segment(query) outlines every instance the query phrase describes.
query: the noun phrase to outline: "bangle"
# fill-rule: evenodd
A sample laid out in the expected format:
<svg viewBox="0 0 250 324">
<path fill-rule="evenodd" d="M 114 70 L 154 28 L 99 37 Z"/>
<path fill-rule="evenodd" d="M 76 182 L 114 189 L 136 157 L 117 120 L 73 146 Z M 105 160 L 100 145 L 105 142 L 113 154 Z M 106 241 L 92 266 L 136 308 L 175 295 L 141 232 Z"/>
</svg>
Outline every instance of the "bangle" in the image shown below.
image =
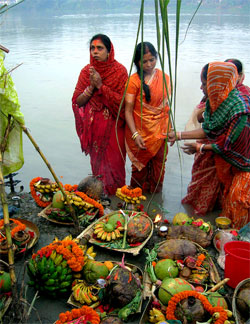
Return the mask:
<svg viewBox="0 0 250 324">
<path fill-rule="evenodd" d="M 135 140 L 135 139 L 139 134 L 137 131 L 133 133 L 131 138 L 134 140 Z"/>
<path fill-rule="evenodd" d="M 203 150 L 205 146 L 205 144 L 203 144 L 201 145 L 199 150 L 201 154 L 204 154 L 204 150 Z"/>
<path fill-rule="evenodd" d="M 93 91 L 91 91 L 89 86 L 87 87 L 86 87 L 83 93 L 83 95 L 90 97 L 92 95 Z"/>
<path fill-rule="evenodd" d="M 182 140 L 181 132 L 177 132 L 177 140 Z"/>
<path fill-rule="evenodd" d="M 199 154 L 202 144 L 200 143 L 196 143 L 196 152 L 198 152 Z"/>
</svg>

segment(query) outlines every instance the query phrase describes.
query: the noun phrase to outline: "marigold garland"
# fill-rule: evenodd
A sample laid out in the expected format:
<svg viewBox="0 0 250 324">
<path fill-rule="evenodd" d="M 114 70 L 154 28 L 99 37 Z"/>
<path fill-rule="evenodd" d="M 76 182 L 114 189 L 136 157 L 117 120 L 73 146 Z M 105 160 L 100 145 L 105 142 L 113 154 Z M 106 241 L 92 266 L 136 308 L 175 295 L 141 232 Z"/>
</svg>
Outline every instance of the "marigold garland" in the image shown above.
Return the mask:
<svg viewBox="0 0 250 324">
<path fill-rule="evenodd" d="M 16 233 L 20 231 L 24 231 L 26 229 L 26 225 L 15 219 L 10 218 L 10 222 L 11 221 L 17 225 L 17 226 L 14 227 L 11 231 L 11 237 L 13 238 Z M 4 220 L 2 220 L 4 219 L 0 220 L 0 229 L 2 229 L 4 225 Z M 5 237 L 0 236 L 0 242 L 1 242 L 7 238 Z"/>
<path fill-rule="evenodd" d="M 83 306 L 80 308 L 73 309 L 70 311 L 68 311 L 64 313 L 60 313 L 59 316 L 59 320 L 57 320 L 55 324 L 64 324 L 68 323 L 73 320 L 78 318 L 83 317 L 82 319 L 83 321 L 79 323 L 86 323 L 90 322 L 92 324 L 99 324 L 100 322 L 100 318 L 98 314 L 95 310 L 88 306 Z"/>
<path fill-rule="evenodd" d="M 42 179 L 41 177 L 37 177 L 33 179 L 30 182 L 30 191 L 33 198 L 38 206 L 41 207 L 45 208 L 52 202 L 46 202 L 42 201 L 38 195 L 37 196 L 36 191 L 34 185 L 36 183 Z"/>
<path fill-rule="evenodd" d="M 101 217 L 102 216 L 104 215 L 104 209 L 102 205 L 95 200 L 89 197 L 85 194 L 82 192 L 76 191 L 75 194 L 81 198 L 86 202 L 90 203 L 91 204 L 95 207 L 99 209 L 99 213 Z"/>
<path fill-rule="evenodd" d="M 84 263 L 84 254 L 82 250 L 77 244 L 77 243 L 72 240 L 62 240 L 64 241 L 59 241 L 53 242 L 47 246 L 46 246 L 42 248 L 36 253 L 32 255 L 32 259 L 35 259 L 38 255 L 41 259 L 44 255 L 47 259 L 48 258 L 54 249 L 57 253 L 62 255 L 65 260 L 67 260 L 68 267 L 69 266 L 72 270 L 73 271 L 78 272 L 82 270 Z"/>
<path fill-rule="evenodd" d="M 66 193 L 72 192 L 72 191 L 86 202 L 90 203 L 91 204 L 99 210 L 100 217 L 104 215 L 104 209 L 102 205 L 95 200 L 89 197 L 85 194 L 75 190 L 77 190 L 78 185 L 74 184 L 73 186 L 69 184 L 65 184 L 64 186 L 62 185 Z M 46 202 L 42 201 L 38 195 L 37 196 L 36 191 L 34 185 L 36 183 L 42 179 L 41 177 L 36 177 L 30 181 L 30 191 L 33 198 L 37 204 L 37 205 L 41 207 L 45 208 L 52 202 Z"/>
<path fill-rule="evenodd" d="M 121 188 L 122 195 L 123 194 L 133 198 L 142 196 L 142 189 L 138 187 L 134 189 L 131 189 L 126 185 L 122 187 Z"/>
<path fill-rule="evenodd" d="M 173 296 L 168 303 L 167 309 L 166 312 L 166 316 L 167 320 L 178 320 L 175 316 L 175 312 L 177 304 L 178 303 L 182 300 L 187 298 L 190 296 L 192 296 L 200 300 L 204 307 L 204 309 L 208 311 L 211 315 L 217 312 L 220 314 L 219 318 L 213 323 L 216 324 L 223 324 L 227 319 L 228 318 L 227 313 L 223 308 L 219 306 L 213 307 L 209 302 L 205 296 L 195 291 L 184 291 L 179 293 L 178 293 Z"/>
</svg>

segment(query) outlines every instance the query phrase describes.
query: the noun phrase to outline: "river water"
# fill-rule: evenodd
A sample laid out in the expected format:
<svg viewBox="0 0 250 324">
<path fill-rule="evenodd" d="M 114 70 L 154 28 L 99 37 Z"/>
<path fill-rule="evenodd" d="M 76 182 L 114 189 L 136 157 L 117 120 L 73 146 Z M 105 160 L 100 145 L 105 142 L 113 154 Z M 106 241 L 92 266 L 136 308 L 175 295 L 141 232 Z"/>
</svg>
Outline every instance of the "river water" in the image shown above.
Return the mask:
<svg viewBox="0 0 250 324">
<path fill-rule="evenodd" d="M 112 14 L 98 15 L 93 12 L 87 15 L 81 14 L 48 17 L 40 15 L 36 16 L 29 15 L 23 16 L 11 13 L 1 16 L 0 43 L 11 50 L 6 56 L 5 63 L 6 68 L 10 69 L 21 63 L 24 63 L 11 73 L 16 86 L 27 128 L 63 183 L 77 183 L 91 172 L 89 158 L 81 153 L 79 141 L 75 131 L 74 119 L 71 107 L 71 99 L 80 70 L 89 62 L 88 40 L 95 34 L 100 32 L 108 35 L 114 44 L 116 59 L 124 65 L 129 71 L 134 48 L 139 17 L 138 13 L 128 14 Z M 202 7 L 191 24 L 186 38 L 179 48 L 177 82 L 178 86 L 176 112 L 176 128 L 182 131 L 194 107 L 199 101 L 202 95 L 200 88 L 200 70 L 208 61 L 223 60 L 232 57 L 240 59 L 244 64 L 246 76 L 245 83 L 250 85 L 249 41 L 250 29 L 250 15 L 244 12 L 240 15 L 207 14 Z M 186 191 L 187 185 L 190 179 L 193 157 L 178 153 L 176 146 L 169 150 L 163 193 L 164 207 L 173 213 L 183 210 L 180 201 Z M 23 167 L 15 178 L 21 180 L 25 191 L 29 191 L 29 183 L 32 178 L 39 176 L 53 178 L 39 155 L 25 134 L 23 140 L 25 163 Z M 155 14 L 146 14 L 144 24 L 144 40 L 151 41 L 156 47 Z M 181 15 L 180 42 L 184 39 L 185 31 L 192 16 L 191 13 Z M 170 15 L 170 39 L 173 46 L 175 39 L 175 15 Z M 127 159 L 127 185 L 130 178 L 130 163 Z M 174 57 L 174 47 L 172 46 L 172 62 Z"/>
</svg>

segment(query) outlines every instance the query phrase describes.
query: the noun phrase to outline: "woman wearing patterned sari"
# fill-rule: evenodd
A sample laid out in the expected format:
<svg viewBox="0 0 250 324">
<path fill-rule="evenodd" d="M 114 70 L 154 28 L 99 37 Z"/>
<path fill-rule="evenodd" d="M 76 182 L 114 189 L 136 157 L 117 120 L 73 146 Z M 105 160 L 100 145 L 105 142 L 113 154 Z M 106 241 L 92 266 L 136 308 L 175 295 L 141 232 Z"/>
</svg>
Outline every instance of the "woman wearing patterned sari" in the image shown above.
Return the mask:
<svg viewBox="0 0 250 324">
<path fill-rule="evenodd" d="M 250 148 L 249 144 L 250 140 L 250 101 L 249 97 L 241 93 L 235 88 L 238 80 L 238 74 L 236 66 L 230 62 L 213 62 L 203 68 L 201 75 L 202 87 L 204 94 L 208 96 L 204 117 L 204 122 L 201 129 L 188 132 L 177 132 L 177 139 L 201 139 L 206 137 L 210 139 L 210 144 L 190 143 L 185 143 L 183 149 L 185 153 L 190 154 L 197 152 L 213 151 L 215 154 L 215 162 L 217 175 L 224 188 L 221 215 L 231 218 L 233 227 L 240 228 L 247 224 L 250 220 Z M 172 144 L 176 141 L 176 134 L 172 131 L 169 135 L 169 139 Z"/>
<path fill-rule="evenodd" d="M 131 187 L 135 187 L 140 186 L 144 191 L 151 192 L 157 192 L 161 191 L 164 177 L 166 156 L 167 156 L 167 148 L 165 145 L 165 138 L 162 134 L 167 132 L 167 129 L 170 128 L 168 98 L 170 94 L 170 85 L 169 76 L 165 73 L 165 80 L 162 71 L 156 68 L 157 53 L 153 45 L 148 42 L 143 42 L 143 59 L 141 63 L 141 43 L 137 45 L 134 61 L 138 72 L 134 74 L 130 77 L 125 99 L 125 111 L 126 125 L 125 132 L 127 153 L 132 163 Z M 143 69 L 143 88 L 141 91 L 141 69 Z M 166 91 L 165 81 L 168 86 Z"/>
<path fill-rule="evenodd" d="M 182 200 L 182 204 L 187 204 L 192 206 L 195 214 L 203 216 L 208 212 L 213 210 L 216 202 L 221 202 L 221 195 L 223 192 L 223 187 L 219 180 L 216 170 L 213 151 L 207 151 L 202 153 L 198 152 L 195 154 L 193 167 L 192 168 L 192 178 L 187 190 L 187 195 Z M 237 67 L 238 77 L 236 88 L 242 94 L 250 96 L 250 88 L 243 84 L 244 78 L 243 65 L 238 59 L 228 59 L 224 62 L 231 62 Z M 201 113 L 205 110 L 204 96 L 201 102 L 194 111 L 196 112 L 191 125 L 195 125 L 195 128 L 201 128 L 201 124 L 198 123 L 198 119 L 201 123 L 205 120 L 201 117 Z M 185 130 L 191 130 L 189 121 L 186 126 Z M 199 143 L 209 143 L 209 139 L 204 139 Z"/>
<path fill-rule="evenodd" d="M 118 115 L 120 103 L 125 89 L 125 85 L 128 77 L 126 68 L 114 59 L 114 49 L 110 39 L 105 35 L 100 34 L 93 36 L 90 42 L 90 64 L 86 65 L 81 71 L 75 89 L 72 100 L 72 105 L 75 117 L 76 126 L 76 130 L 80 140 L 82 150 L 86 155 L 90 155 L 91 166 L 93 175 L 100 176 L 104 186 L 105 193 L 111 195 L 115 194 L 117 187 L 125 186 L 125 156 L 126 152 L 125 147 L 125 123 L 124 108 L 121 110 L 116 128 L 116 120 Z"/>
</svg>

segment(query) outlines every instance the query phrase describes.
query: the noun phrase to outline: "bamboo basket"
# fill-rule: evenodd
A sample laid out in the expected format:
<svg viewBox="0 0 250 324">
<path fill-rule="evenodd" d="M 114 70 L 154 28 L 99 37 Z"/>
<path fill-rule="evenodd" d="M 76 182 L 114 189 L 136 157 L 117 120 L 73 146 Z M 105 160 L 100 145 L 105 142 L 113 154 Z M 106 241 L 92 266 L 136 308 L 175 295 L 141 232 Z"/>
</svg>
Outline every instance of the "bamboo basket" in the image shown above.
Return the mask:
<svg viewBox="0 0 250 324">
<path fill-rule="evenodd" d="M 29 221 L 24 219 L 14 218 L 12 219 L 16 219 L 25 225 L 26 225 L 26 229 L 27 231 L 31 231 L 34 233 L 34 237 L 27 242 L 23 247 L 26 247 L 26 249 L 31 249 L 37 242 L 40 236 L 40 233 L 38 227 L 33 223 Z M 3 256 L 8 254 L 8 250 L 0 250 L 1 255 L 3 255 Z M 22 253 L 17 251 L 17 247 L 14 243 L 14 251 L 16 255 L 20 254 Z"/>
<path fill-rule="evenodd" d="M 134 255 L 138 255 L 140 251 L 146 244 L 151 237 L 153 233 L 154 227 L 153 223 L 150 217 L 145 215 L 141 215 L 148 218 L 151 224 L 151 231 L 147 238 L 138 246 L 125 249 L 111 248 L 100 244 L 100 241 L 98 241 L 93 238 L 94 228 L 97 223 L 112 215 L 117 213 L 117 211 L 115 211 L 111 213 L 104 216 L 103 216 L 96 221 L 90 225 L 80 234 L 79 234 L 77 238 L 82 238 L 86 236 L 90 236 L 89 243 L 91 243 L 107 249 L 121 252 L 130 253 Z M 133 213 L 133 210 L 128 212 Z"/>
<path fill-rule="evenodd" d="M 52 203 L 49 205 L 39 213 L 38 214 L 39 217 L 42 217 L 51 222 L 57 224 L 69 226 L 74 226 L 74 223 L 72 222 L 62 222 L 55 219 L 50 218 L 46 215 L 46 211 L 50 208 L 52 207 Z M 99 212 L 99 210 L 95 208 L 93 208 L 88 211 L 95 214 L 93 216 L 91 219 L 92 220 L 96 217 Z M 79 216 L 79 217 L 83 215 L 83 214 Z"/>
<path fill-rule="evenodd" d="M 84 305 L 74 299 L 74 298 L 72 293 L 67 301 L 67 303 L 77 308 L 79 308 L 83 306 Z M 133 272 L 138 272 L 142 279 L 143 277 L 143 272 L 140 268 L 135 265 L 128 263 L 125 262 L 125 266 L 127 266 L 132 269 Z M 141 297 L 141 301 L 139 306 L 136 312 L 134 313 L 141 313 L 143 297 L 142 299 Z M 99 306 L 100 305 L 96 305 L 96 306 L 93 304 L 94 307 L 92 308 L 95 308 Z M 117 262 L 110 260 L 113 263 L 120 263 L 118 262 Z M 142 293 L 142 298 L 143 296 L 143 291 Z M 101 261 L 99 262 L 103 262 L 105 261 Z M 89 306 L 92 307 L 92 305 Z"/>
<path fill-rule="evenodd" d="M 153 297 L 152 296 L 152 293 L 155 291 L 156 287 L 154 283 L 152 282 L 150 277 L 145 266 L 143 281 L 144 279 L 143 284 L 145 288 L 143 293 L 144 299 Z M 207 256 L 207 261 L 208 261 L 210 265 L 209 276 L 210 274 L 210 279 L 214 284 L 218 284 L 221 280 L 221 279 L 215 264 L 210 256 Z M 196 245 L 199 252 L 203 252 L 205 250 L 200 245 L 194 242 L 192 242 Z M 195 283 L 188 280 L 187 280 L 191 285 L 195 284 Z M 165 242 L 165 240 L 161 242 L 160 242 L 159 246 Z M 208 286 L 209 289 L 213 287 L 212 286 L 210 287 Z M 203 284 L 198 284 L 201 285 Z"/>
<path fill-rule="evenodd" d="M 250 278 L 249 278 L 242 280 L 236 287 L 234 291 L 232 302 L 232 309 L 233 313 L 236 323 L 237 324 L 250 324 L 250 315 L 248 319 L 244 318 L 240 312 L 238 311 L 236 302 L 237 296 L 240 290 L 246 286 L 250 287 Z"/>
</svg>

